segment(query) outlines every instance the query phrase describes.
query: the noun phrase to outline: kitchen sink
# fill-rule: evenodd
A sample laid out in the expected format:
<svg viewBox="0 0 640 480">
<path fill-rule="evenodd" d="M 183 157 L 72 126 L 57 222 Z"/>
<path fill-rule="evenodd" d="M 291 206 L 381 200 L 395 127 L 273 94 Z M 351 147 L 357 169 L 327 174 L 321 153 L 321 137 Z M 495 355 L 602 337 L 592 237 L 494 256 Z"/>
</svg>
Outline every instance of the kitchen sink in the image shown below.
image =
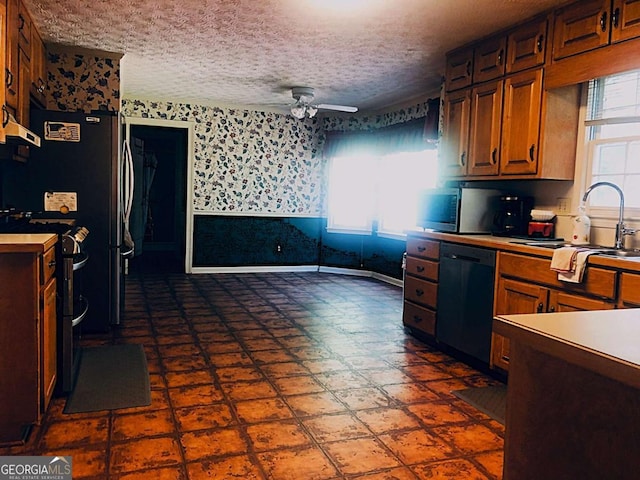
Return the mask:
<svg viewBox="0 0 640 480">
<path fill-rule="evenodd" d="M 620 250 L 612 249 L 600 254 L 602 255 L 620 257 L 640 257 L 640 249 L 622 249 Z"/>
<path fill-rule="evenodd" d="M 601 251 L 596 254 L 600 255 L 627 258 L 640 257 L 640 249 L 616 249 L 599 245 L 580 245 L 579 248 L 587 248 Z M 555 249 L 563 247 L 570 247 L 574 245 L 564 242 L 534 241 L 529 242 L 512 242 L 514 243 L 518 243 L 529 246 L 543 247 L 544 248 Z"/>
</svg>

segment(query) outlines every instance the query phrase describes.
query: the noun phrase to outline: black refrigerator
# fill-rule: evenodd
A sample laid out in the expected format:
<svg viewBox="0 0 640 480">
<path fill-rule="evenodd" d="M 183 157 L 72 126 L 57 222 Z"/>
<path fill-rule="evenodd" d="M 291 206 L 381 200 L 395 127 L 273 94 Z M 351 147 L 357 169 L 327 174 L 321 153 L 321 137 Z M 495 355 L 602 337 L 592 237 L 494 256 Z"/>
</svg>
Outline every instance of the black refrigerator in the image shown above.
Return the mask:
<svg viewBox="0 0 640 480">
<path fill-rule="evenodd" d="M 82 270 L 81 286 L 83 295 L 89 303 L 88 313 L 81 324 L 83 332 L 105 332 L 122 321 L 124 302 L 124 260 L 131 253 L 132 247 L 126 240 L 128 210 L 133 192 L 133 172 L 127 155 L 120 155 L 120 123 L 117 114 L 108 112 L 100 113 L 62 112 L 33 109 L 31 113 L 31 130 L 41 137 L 41 148 L 31 148 L 28 163 L 28 195 L 29 207 L 37 216 L 52 219 L 76 219 L 76 225 L 88 228 L 89 232 L 83 246 L 90 259 Z"/>
</svg>

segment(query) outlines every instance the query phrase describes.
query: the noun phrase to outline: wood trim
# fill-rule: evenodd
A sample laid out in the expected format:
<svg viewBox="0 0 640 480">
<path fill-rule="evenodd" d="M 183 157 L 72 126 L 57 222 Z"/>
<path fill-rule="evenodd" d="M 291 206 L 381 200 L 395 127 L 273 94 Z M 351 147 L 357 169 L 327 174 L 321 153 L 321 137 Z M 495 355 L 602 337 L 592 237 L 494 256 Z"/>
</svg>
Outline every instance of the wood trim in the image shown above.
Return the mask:
<svg viewBox="0 0 640 480">
<path fill-rule="evenodd" d="M 551 89 L 585 82 L 592 79 L 640 68 L 640 38 L 613 44 L 573 56 L 558 60 L 545 67 L 545 89 Z"/>
</svg>

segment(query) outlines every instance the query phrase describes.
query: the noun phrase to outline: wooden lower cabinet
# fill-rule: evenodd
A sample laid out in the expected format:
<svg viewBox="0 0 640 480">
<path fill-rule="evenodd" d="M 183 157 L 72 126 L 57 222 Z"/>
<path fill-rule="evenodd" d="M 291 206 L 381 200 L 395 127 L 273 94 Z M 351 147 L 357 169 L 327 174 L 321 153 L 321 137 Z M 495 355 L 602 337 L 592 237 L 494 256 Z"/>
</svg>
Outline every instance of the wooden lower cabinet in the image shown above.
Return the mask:
<svg viewBox="0 0 640 480">
<path fill-rule="evenodd" d="M 565 289 L 557 279 L 557 274 L 550 270 L 550 260 L 507 253 L 501 253 L 495 308 L 495 315 L 562 312 L 611 309 L 615 308 L 616 272 L 591 267 L 588 274 L 590 278 L 585 278 L 583 284 L 567 284 Z M 509 340 L 494 333 L 492 339 L 491 366 L 508 372 L 509 365 Z"/>
<path fill-rule="evenodd" d="M 435 337 L 439 265 L 440 242 L 423 238 L 419 235 L 410 235 L 407 240 L 407 253 L 405 270 L 404 289 L 403 325 L 411 331 L 421 334 L 425 334 L 429 337 Z"/>
<path fill-rule="evenodd" d="M 56 384 L 57 330 L 55 259 L 56 235 L 0 235 L 0 284 L 12 287 L 0 289 L 0 378 L 0 444 L 9 444 L 23 441 L 31 425 L 39 423 L 47 408 Z"/>
<path fill-rule="evenodd" d="M 620 291 L 618 303 L 618 308 L 640 308 L 640 274 L 636 274 L 627 272 L 622 272 L 620 278 Z"/>
</svg>

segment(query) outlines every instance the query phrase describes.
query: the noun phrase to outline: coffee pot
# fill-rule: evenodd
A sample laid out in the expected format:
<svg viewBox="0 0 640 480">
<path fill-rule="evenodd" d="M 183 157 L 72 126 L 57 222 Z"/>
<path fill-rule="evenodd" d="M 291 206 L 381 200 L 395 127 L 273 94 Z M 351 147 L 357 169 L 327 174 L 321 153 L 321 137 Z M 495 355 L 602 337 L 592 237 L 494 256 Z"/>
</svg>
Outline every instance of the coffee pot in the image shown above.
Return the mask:
<svg viewBox="0 0 640 480">
<path fill-rule="evenodd" d="M 507 236 L 518 236 L 527 235 L 528 225 L 531 218 L 530 213 L 533 207 L 534 200 L 533 197 L 516 195 L 502 195 L 499 199 L 497 212 L 495 212 L 492 232 L 494 235 Z"/>
</svg>

